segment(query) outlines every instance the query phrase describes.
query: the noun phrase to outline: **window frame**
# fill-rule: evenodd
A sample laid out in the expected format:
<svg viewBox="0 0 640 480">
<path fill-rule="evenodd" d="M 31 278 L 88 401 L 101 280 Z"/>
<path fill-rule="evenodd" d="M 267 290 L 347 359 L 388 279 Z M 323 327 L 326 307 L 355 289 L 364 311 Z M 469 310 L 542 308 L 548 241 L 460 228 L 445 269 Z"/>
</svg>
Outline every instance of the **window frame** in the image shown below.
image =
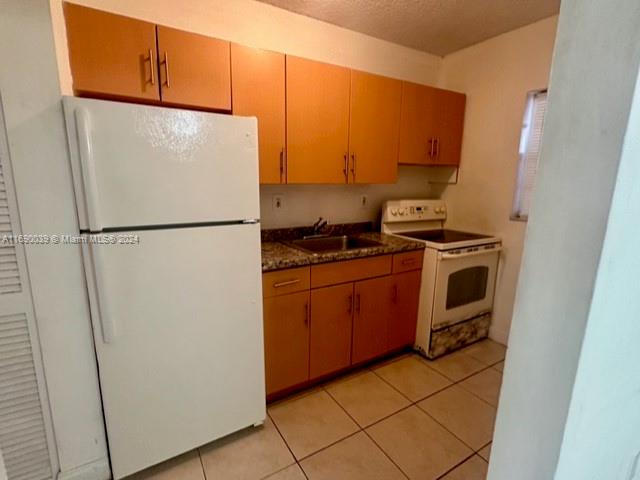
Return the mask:
<svg viewBox="0 0 640 480">
<path fill-rule="evenodd" d="M 535 115 L 536 96 L 543 94 L 547 95 L 546 101 L 548 102 L 548 88 L 542 88 L 529 91 L 527 94 L 518 150 L 518 165 L 515 182 L 515 187 L 512 202 L 510 220 L 514 221 L 527 222 L 529 217 L 530 204 L 527 213 L 523 215 L 519 213 L 522 209 L 522 197 L 525 186 L 525 181 L 527 166 L 526 158 L 528 145 Z M 544 119 L 543 117 L 542 131 L 544 131 Z M 536 172 L 535 176 L 537 176 L 538 165 L 536 165 Z M 540 150 L 538 150 L 538 162 L 539 160 Z"/>
</svg>

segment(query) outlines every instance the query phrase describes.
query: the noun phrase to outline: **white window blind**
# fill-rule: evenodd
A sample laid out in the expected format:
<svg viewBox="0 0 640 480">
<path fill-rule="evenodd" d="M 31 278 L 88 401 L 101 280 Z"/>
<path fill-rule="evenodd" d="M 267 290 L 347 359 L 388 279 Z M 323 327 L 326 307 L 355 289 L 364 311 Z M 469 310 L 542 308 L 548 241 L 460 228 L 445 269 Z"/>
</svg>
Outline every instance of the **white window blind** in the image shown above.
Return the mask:
<svg viewBox="0 0 640 480">
<path fill-rule="evenodd" d="M 529 92 L 523 123 L 519 152 L 520 156 L 512 218 L 518 220 L 527 220 L 538 167 L 539 154 L 547 105 L 547 91 Z"/>
</svg>

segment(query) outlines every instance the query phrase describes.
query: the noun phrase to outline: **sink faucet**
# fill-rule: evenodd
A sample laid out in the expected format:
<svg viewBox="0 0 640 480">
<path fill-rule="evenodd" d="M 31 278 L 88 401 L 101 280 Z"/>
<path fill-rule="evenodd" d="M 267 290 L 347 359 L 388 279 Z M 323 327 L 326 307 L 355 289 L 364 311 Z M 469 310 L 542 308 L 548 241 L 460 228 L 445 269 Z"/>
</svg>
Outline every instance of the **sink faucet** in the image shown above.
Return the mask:
<svg viewBox="0 0 640 480">
<path fill-rule="evenodd" d="M 320 234 L 321 231 L 326 227 L 328 222 L 321 217 L 319 217 L 319 218 L 313 225 L 313 234 L 316 235 Z"/>
</svg>

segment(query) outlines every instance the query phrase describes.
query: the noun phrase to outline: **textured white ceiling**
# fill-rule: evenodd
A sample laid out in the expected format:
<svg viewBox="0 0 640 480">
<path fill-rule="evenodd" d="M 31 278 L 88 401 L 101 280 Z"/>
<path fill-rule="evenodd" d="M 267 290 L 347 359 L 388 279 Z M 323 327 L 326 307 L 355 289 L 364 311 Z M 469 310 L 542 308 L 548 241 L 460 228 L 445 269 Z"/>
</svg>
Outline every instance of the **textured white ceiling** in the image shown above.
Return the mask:
<svg viewBox="0 0 640 480">
<path fill-rule="evenodd" d="M 558 13 L 561 0 L 258 0 L 284 9 L 375 37 L 438 55 L 445 55 L 503 33 Z"/>
</svg>

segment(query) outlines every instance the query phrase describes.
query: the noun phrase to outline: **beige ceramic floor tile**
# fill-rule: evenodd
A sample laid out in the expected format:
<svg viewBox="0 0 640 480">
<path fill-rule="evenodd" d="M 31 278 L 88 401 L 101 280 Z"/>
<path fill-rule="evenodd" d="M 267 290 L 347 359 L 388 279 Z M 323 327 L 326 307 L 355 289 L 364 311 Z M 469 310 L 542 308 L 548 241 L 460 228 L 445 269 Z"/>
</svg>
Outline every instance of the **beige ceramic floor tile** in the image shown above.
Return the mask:
<svg viewBox="0 0 640 480">
<path fill-rule="evenodd" d="M 294 463 L 295 460 L 270 419 L 267 418 L 263 427 L 247 429 L 210 444 L 200 449 L 202 461 L 207 478 L 242 479 L 253 478 L 257 479 L 262 478 Z M 249 463 L 246 458 L 252 459 Z"/>
<path fill-rule="evenodd" d="M 474 358 L 461 352 L 455 352 L 444 356 L 434 361 L 424 360 L 427 364 L 427 365 L 436 370 L 455 382 L 459 381 L 486 368 L 485 364 Z"/>
<path fill-rule="evenodd" d="M 491 368 L 489 368 L 467 379 L 460 383 L 462 387 L 481 398 L 492 405 L 497 407 L 498 403 L 503 374 Z"/>
<path fill-rule="evenodd" d="M 412 479 L 419 480 L 432 480 L 438 478 L 474 452 L 471 450 L 435 421 L 417 407 L 413 406 L 398 413 L 368 428 L 367 432 L 371 435 L 377 445 L 381 447 L 393 461 L 397 465 Z"/>
<path fill-rule="evenodd" d="M 492 368 L 493 368 L 498 371 L 502 373 L 503 373 L 504 369 L 504 361 L 502 361 L 492 366 Z"/>
<path fill-rule="evenodd" d="M 478 451 L 478 455 L 479 455 L 485 460 L 488 462 L 490 459 L 491 450 L 492 444 L 490 444 Z"/>
<path fill-rule="evenodd" d="M 405 480 L 404 475 L 384 454 L 364 432 L 360 432 L 344 440 L 303 460 L 301 464 L 309 480 Z"/>
<path fill-rule="evenodd" d="M 195 450 L 175 458 L 127 478 L 127 480 L 205 480 L 205 477 L 200 459 L 197 450 Z"/>
<path fill-rule="evenodd" d="M 478 450 L 492 440 L 496 409 L 467 391 L 454 385 L 420 402 L 418 406 L 474 450 Z"/>
<path fill-rule="evenodd" d="M 442 478 L 442 480 L 485 480 L 487 475 L 488 465 L 485 461 L 476 455 L 474 456 Z"/>
<path fill-rule="evenodd" d="M 265 478 L 264 480 L 307 480 L 304 474 L 298 465 L 294 464 L 276 473 Z"/>
<path fill-rule="evenodd" d="M 303 458 L 355 432 L 359 429 L 357 425 L 325 391 L 319 391 L 309 395 L 275 405 L 269 408 L 269 414 L 298 460 Z"/>
<path fill-rule="evenodd" d="M 365 427 L 381 419 L 394 413 L 410 404 L 406 398 L 372 372 L 367 373 L 351 378 L 346 381 L 341 381 L 325 386 L 328 392 L 348 413 L 360 426 Z"/>
<path fill-rule="evenodd" d="M 412 401 L 417 401 L 442 389 L 451 384 L 448 379 L 430 368 L 421 360 L 411 356 L 383 366 L 375 369 L 374 372 L 394 387 Z"/>
<path fill-rule="evenodd" d="M 488 365 L 492 365 L 501 361 L 504 360 L 506 352 L 506 347 L 496 342 L 487 339 L 476 343 L 460 351 Z"/>
</svg>

